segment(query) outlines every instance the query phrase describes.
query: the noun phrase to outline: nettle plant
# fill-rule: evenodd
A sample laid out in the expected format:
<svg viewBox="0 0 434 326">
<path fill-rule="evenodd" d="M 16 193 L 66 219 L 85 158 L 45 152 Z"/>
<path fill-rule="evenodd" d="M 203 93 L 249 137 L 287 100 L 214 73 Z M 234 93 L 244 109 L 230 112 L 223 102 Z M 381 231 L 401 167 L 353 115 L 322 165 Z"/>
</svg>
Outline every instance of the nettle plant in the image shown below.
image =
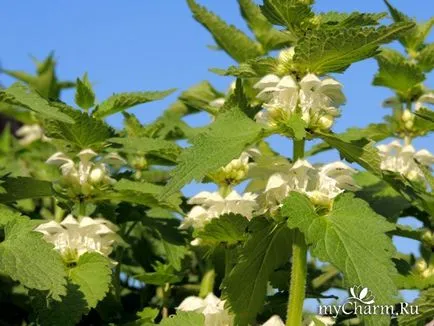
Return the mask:
<svg viewBox="0 0 434 326">
<path fill-rule="evenodd" d="M 187 1 L 195 19 L 210 31 L 220 49 L 237 61 L 239 65 L 212 71 L 236 79 L 226 94 L 218 91 L 205 81 L 187 90 L 153 123 L 143 124 L 125 110 L 139 104 L 164 98 L 174 91 L 118 93 L 98 103 L 87 74 L 71 83 L 57 80 L 53 55 L 37 65 L 37 75 L 7 70 L 3 71 L 20 81 L 0 91 L 0 112 L 12 120 L 2 131 L 0 145 L 0 279 L 1 323 L 7 325 L 189 325 L 224 326 L 231 325 L 425 325 L 434 315 L 434 261 L 433 254 L 434 179 L 431 172 L 434 156 L 425 149 L 416 149 L 411 141 L 434 131 L 434 113 L 428 106 L 434 103 L 434 94 L 422 84 L 434 65 L 434 44 L 424 43 L 434 21 L 419 24 L 385 2 L 394 22 L 384 26 L 385 13 L 314 13 L 311 0 L 266 0 L 259 6 L 249 0 L 238 0 L 242 14 L 255 37 L 255 41 L 192 0 Z M 374 57 L 380 66 L 372 84 L 391 89 L 396 95 L 383 103 L 391 112 L 382 122 L 334 134 L 333 123 L 340 115 L 345 96 L 338 77 L 353 63 Z M 420 294 L 414 304 L 419 307 L 418 314 L 408 315 L 398 309 L 396 315 L 344 313 L 331 317 L 302 310 L 307 298 L 322 300 L 335 298 L 332 289 L 350 289 L 352 297 L 371 304 L 392 306 L 402 301 L 398 289 L 420 289 Z M 393 235 L 420 241 L 420 258 L 397 252 L 392 241 Z M 194 180 L 219 186 L 216 192 L 203 191 L 187 199 L 180 190 Z M 291 157 L 280 156 L 266 141 L 271 135 L 280 135 L 294 151 Z M 205 111 L 212 116 L 210 125 L 193 129 L 184 118 Z M 312 155 L 336 149 L 343 160 L 313 165 Z M 104 118 L 121 111 L 124 118 L 124 130 L 116 131 L 104 122 Z M 60 101 L 62 89 L 75 87 L 75 108 Z M 397 224 L 399 217 L 414 217 L 424 226 L 417 229 Z M 379 46 L 398 39 L 406 52 Z"/>
</svg>

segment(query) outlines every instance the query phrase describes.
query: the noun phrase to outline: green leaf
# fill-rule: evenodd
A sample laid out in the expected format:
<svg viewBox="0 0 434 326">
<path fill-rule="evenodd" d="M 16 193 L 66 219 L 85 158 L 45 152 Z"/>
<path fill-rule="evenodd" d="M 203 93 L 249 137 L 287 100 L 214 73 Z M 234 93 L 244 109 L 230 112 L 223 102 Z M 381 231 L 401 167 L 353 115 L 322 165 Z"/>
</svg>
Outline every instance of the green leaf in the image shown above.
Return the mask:
<svg viewBox="0 0 434 326">
<path fill-rule="evenodd" d="M 278 267 L 289 261 L 292 240 L 292 232 L 283 224 L 274 224 L 261 217 L 253 220 L 251 233 L 241 252 L 241 256 L 228 278 L 226 278 L 223 284 L 223 295 L 232 311 L 236 313 L 236 325 L 247 325 L 255 319 L 256 315 L 263 307 L 265 299 L 268 280 L 271 273 Z"/>
<path fill-rule="evenodd" d="M 246 234 L 245 234 L 248 223 L 249 223 L 246 217 L 238 214 L 224 214 L 215 219 L 212 219 L 210 223 L 206 224 L 205 228 L 201 231 L 197 233 L 197 238 L 199 238 L 206 243 L 217 245 L 221 243 L 226 243 L 227 245 L 231 245 L 236 244 L 241 241 L 245 240 Z"/>
<path fill-rule="evenodd" d="M 73 284 L 78 285 L 80 292 L 82 292 L 87 303 L 87 308 L 92 308 L 96 307 L 97 303 L 104 298 L 110 287 L 112 276 L 109 259 L 98 253 L 85 253 L 79 257 L 79 259 L 76 265 L 68 270 L 69 278 Z"/>
<path fill-rule="evenodd" d="M 164 326 L 204 326 L 205 324 L 205 316 L 202 314 L 197 313 L 193 312 L 188 312 L 178 311 L 176 315 L 169 317 L 165 318 L 161 321 L 159 325 Z"/>
<path fill-rule="evenodd" d="M 387 222 L 384 218 L 372 211 L 367 203 L 362 200 L 354 198 L 353 194 L 343 194 L 335 200 L 332 210 L 324 216 L 318 216 L 309 200 L 299 193 L 292 192 L 284 202 L 282 209 L 282 215 L 287 217 L 287 223 L 290 228 L 299 228 L 305 235 L 308 243 L 312 245 L 312 254 L 321 260 L 329 262 L 343 272 L 346 286 L 362 285 L 370 289 L 375 297 L 376 304 L 392 304 L 396 302 L 397 290 L 392 277 L 397 273 L 391 259 L 395 250 L 391 240 L 385 233 L 394 229 L 394 225 Z M 366 325 L 388 325 L 389 316 L 371 316 L 365 319 Z"/>
<path fill-rule="evenodd" d="M 36 314 L 36 319 L 40 325 L 49 326 L 75 326 L 80 322 L 82 315 L 88 312 L 87 304 L 84 297 L 83 293 L 80 291 L 78 286 L 69 282 L 67 285 L 67 294 L 61 297 L 62 301 L 56 301 L 46 297 L 45 292 L 35 291 L 31 291 L 30 294 L 32 299 L 31 304 Z"/>
<path fill-rule="evenodd" d="M 258 5 L 251 0 L 238 0 L 241 12 L 249 27 L 253 32 L 255 36 L 263 46 L 267 50 L 279 49 L 285 45 L 288 45 L 292 38 L 289 34 L 276 30 L 273 26 L 266 18 L 262 13 Z"/>
<path fill-rule="evenodd" d="M 63 263 L 61 257 L 58 252 L 53 249 L 53 245 L 42 239 L 42 234 L 37 232 L 31 231 L 34 225 L 30 221 L 14 220 L 6 225 L 5 230 L 5 241 L 0 243 L 0 273 L 6 274 L 14 280 L 19 282 L 27 288 L 44 291 L 47 290 L 54 299 L 59 300 L 61 295 L 65 295 L 66 275 Z"/>
<path fill-rule="evenodd" d="M 300 113 L 295 113 L 297 114 L 292 114 L 290 118 L 286 121 L 285 122 L 285 128 L 288 128 L 289 134 L 293 136 L 295 140 L 300 140 L 304 139 L 306 135 L 306 131 L 305 128 L 307 127 L 307 123 L 303 120 Z"/>
<path fill-rule="evenodd" d="M 150 206 L 158 206 L 159 203 L 157 199 L 160 194 L 164 191 L 164 187 L 162 186 L 149 183 L 145 182 L 139 182 L 131 181 L 126 179 L 122 179 L 113 186 L 115 190 L 123 193 L 128 197 L 128 195 L 133 195 L 128 198 L 124 198 L 125 201 L 130 202 L 135 202 L 138 204 L 145 203 L 147 200 L 154 205 Z M 179 194 L 176 192 L 165 198 L 164 202 L 160 202 L 160 205 L 167 206 L 179 210 L 179 206 L 182 202 Z M 134 199 L 138 198 L 137 202 Z"/>
<path fill-rule="evenodd" d="M 425 77 L 418 65 L 415 64 L 409 61 L 397 51 L 390 49 L 383 49 L 379 55 L 376 58 L 379 65 L 379 71 L 375 76 L 372 84 L 379 86 L 384 86 L 392 89 L 399 93 L 404 98 L 411 99 L 412 89 L 425 80 Z"/>
<path fill-rule="evenodd" d="M 404 34 L 400 35 L 399 40 L 403 46 L 407 48 L 411 52 L 415 52 L 419 51 L 428 35 L 429 35 L 430 31 L 434 24 L 434 17 L 424 23 L 416 24 Z M 415 23 L 415 19 L 412 19 L 395 8 L 386 0 L 384 0 L 390 12 L 392 17 L 395 22 L 411 23 Z"/>
<path fill-rule="evenodd" d="M 217 44 L 235 60 L 241 62 L 263 55 L 264 52 L 260 44 L 252 40 L 246 35 L 234 26 L 233 25 L 229 25 L 219 17 L 202 6 L 198 5 L 194 0 L 186 0 L 193 14 L 194 18 L 210 32 L 214 38 Z"/>
<path fill-rule="evenodd" d="M 429 121 L 434 123 L 434 111 L 430 110 L 426 108 L 422 108 L 417 111 L 414 112 L 417 116 L 421 118 Z"/>
<path fill-rule="evenodd" d="M 234 108 L 219 115 L 213 124 L 212 124 L 202 133 L 192 139 L 192 146 L 184 151 L 179 157 L 179 163 L 172 172 L 172 178 L 166 186 L 160 198 L 166 198 L 177 191 L 192 180 L 201 180 L 208 173 L 214 171 L 228 163 L 239 155 L 248 146 L 256 142 L 261 138 L 263 130 L 260 125 L 249 118 L 238 108 Z"/>
<path fill-rule="evenodd" d="M 21 215 L 18 211 L 14 211 L 14 210 L 4 205 L 0 204 L 0 229 L 4 228 L 9 222 L 27 220 L 27 218 Z"/>
<path fill-rule="evenodd" d="M 103 118 L 116 113 L 130 108 L 137 105 L 154 101 L 162 99 L 173 93 L 177 89 L 168 89 L 170 90 L 162 91 L 138 92 L 120 93 L 114 94 L 110 97 L 99 104 L 94 110 L 93 115 L 96 118 Z"/>
<path fill-rule="evenodd" d="M 147 284 L 158 285 L 164 285 L 167 283 L 171 284 L 180 282 L 183 278 L 175 274 L 175 269 L 170 265 L 166 265 L 159 263 L 155 268 L 155 272 L 150 272 L 139 275 L 134 276 L 135 279 L 142 281 Z"/>
<path fill-rule="evenodd" d="M 305 36 L 300 40 L 295 48 L 294 62 L 299 71 L 321 74 L 332 72 L 342 72 L 353 63 L 371 57 L 377 53 L 379 45 L 392 41 L 401 33 L 414 26 L 410 23 L 398 23 L 387 26 L 383 26 L 379 28 L 369 27 L 355 27 L 339 29 L 318 29 L 307 31 Z"/>
<path fill-rule="evenodd" d="M 70 147 L 71 150 L 78 150 L 90 148 L 96 149 L 98 147 L 109 138 L 113 136 L 113 129 L 103 122 L 88 115 L 87 113 L 75 110 L 65 105 L 62 106 L 62 111 L 72 118 L 75 123 L 73 124 L 68 124 L 58 121 L 49 121 L 44 125 L 47 136 L 61 141 L 66 146 Z"/>
<path fill-rule="evenodd" d="M 107 141 L 114 143 L 122 145 L 121 151 L 128 153 L 135 154 L 141 153 L 142 154 L 151 153 L 156 155 L 162 158 L 175 162 L 177 158 L 181 152 L 181 149 L 176 143 L 160 139 L 156 139 L 147 137 L 130 137 L 126 138 L 111 138 Z"/>
<path fill-rule="evenodd" d="M 329 134 L 320 132 L 316 132 L 320 137 L 332 147 L 337 149 L 344 158 L 348 161 L 357 163 L 366 169 L 377 174 L 381 174 L 381 160 L 378 151 L 375 147 L 373 142 L 368 140 L 364 138 L 358 140 L 352 141 L 347 141 L 338 135 Z"/>
<path fill-rule="evenodd" d="M 428 322 L 427 326 L 431 322 L 434 315 L 434 287 L 421 292 L 419 298 L 412 303 L 412 305 L 417 305 L 419 308 L 419 314 L 413 315 L 408 314 L 406 315 L 402 315 L 398 317 L 398 321 L 400 326 L 415 326 L 424 325 Z"/>
<path fill-rule="evenodd" d="M 388 184 L 379 178 L 368 172 L 358 172 L 354 177 L 356 184 L 362 188 L 356 192 L 356 196 L 368 202 L 372 209 L 379 214 L 386 217 L 394 219 L 399 217 L 403 211 L 412 206 L 400 193 L 395 190 Z"/>
<path fill-rule="evenodd" d="M 422 49 L 417 57 L 418 65 L 423 71 L 428 72 L 432 71 L 434 67 L 434 43 L 431 43 L 424 48 Z"/>
<path fill-rule="evenodd" d="M 154 322 L 159 313 L 159 310 L 155 308 L 145 307 L 142 311 L 138 312 L 137 315 L 140 319 L 142 322 Z"/>
<path fill-rule="evenodd" d="M 240 78 L 258 78 L 262 77 L 267 74 L 274 72 L 277 62 L 275 58 L 267 57 L 261 57 L 259 58 L 251 59 L 241 63 L 237 66 L 231 66 L 227 69 L 211 68 L 210 71 L 223 76 L 232 76 Z"/>
<path fill-rule="evenodd" d="M 187 107 L 190 112 L 200 111 L 202 110 L 209 111 L 209 103 L 218 98 L 224 97 L 225 95 L 216 90 L 209 82 L 203 81 L 196 85 L 195 85 L 182 93 L 179 98 Z"/>
<path fill-rule="evenodd" d="M 392 132 L 388 125 L 383 123 L 378 124 L 373 123 L 364 128 L 352 127 L 348 129 L 342 133 L 337 134 L 338 137 L 343 140 L 348 142 L 360 140 L 364 138 L 378 142 L 392 136 Z M 305 155 L 308 156 L 314 155 L 318 153 L 332 149 L 330 145 L 326 143 L 321 143 L 312 147 Z"/>
<path fill-rule="evenodd" d="M 82 79 L 77 78 L 76 84 L 75 103 L 80 107 L 85 110 L 89 109 L 95 105 L 95 94 L 93 90 L 92 86 L 88 79 L 87 73 L 85 73 Z"/>
<path fill-rule="evenodd" d="M 319 15 L 315 16 L 314 21 L 317 22 L 320 28 L 325 28 L 322 25 L 326 24 L 328 28 L 332 27 L 339 28 L 345 27 L 366 26 L 378 25 L 380 20 L 386 17 L 388 13 L 362 13 L 356 12 L 348 13 L 332 11 L 331 12 L 321 13 Z"/>
<path fill-rule="evenodd" d="M 264 0 L 264 3 L 261 7 L 262 12 L 265 17 L 272 23 L 278 25 L 287 27 L 289 31 L 293 32 L 295 28 L 300 26 L 302 23 L 307 21 L 314 16 L 310 5 L 298 0 Z"/>
<path fill-rule="evenodd" d="M 70 124 L 74 123 L 73 119 L 64 113 L 60 112 L 56 107 L 50 104 L 47 100 L 42 97 L 37 93 L 28 87 L 21 83 L 15 83 L 7 89 L 4 90 L 0 90 L 0 101 L 5 101 L 8 103 L 21 106 L 35 112 L 40 115 L 44 118 L 52 120 L 59 121 Z"/>
<path fill-rule="evenodd" d="M 7 178 L 2 179 L 2 186 L 6 191 L 6 193 L 0 193 L 0 203 L 12 202 L 23 199 L 36 198 L 51 196 L 53 196 L 52 183 L 47 181 L 39 180 L 28 177 L 18 177 L 14 178 L 10 177 L 5 177 Z"/>
</svg>

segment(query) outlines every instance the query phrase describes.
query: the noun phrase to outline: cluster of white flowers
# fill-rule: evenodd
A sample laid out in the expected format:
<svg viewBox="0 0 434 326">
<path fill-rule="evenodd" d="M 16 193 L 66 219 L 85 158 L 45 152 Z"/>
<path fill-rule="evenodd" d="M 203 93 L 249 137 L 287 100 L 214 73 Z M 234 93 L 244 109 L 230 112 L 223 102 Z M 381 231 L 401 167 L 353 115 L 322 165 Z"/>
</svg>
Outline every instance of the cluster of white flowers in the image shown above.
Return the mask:
<svg viewBox="0 0 434 326">
<path fill-rule="evenodd" d="M 195 205 L 185 218 L 180 228 L 187 228 L 191 226 L 197 229 L 201 229 L 212 219 L 217 218 L 221 215 L 231 213 L 244 215 L 248 219 L 252 219 L 253 212 L 257 207 L 256 199 L 258 195 L 248 192 L 243 194 L 242 196 L 234 190 L 225 197 L 224 197 L 218 192 L 213 192 L 213 193 L 205 191 L 199 193 L 190 199 L 187 203 Z"/>
<path fill-rule="evenodd" d="M 425 177 L 417 162 L 422 165 L 429 167 L 434 163 L 434 156 L 428 151 L 424 149 L 416 152 L 416 151 L 412 145 L 402 145 L 397 139 L 386 145 L 377 145 L 382 160 L 381 163 L 381 169 L 399 173 L 413 181 L 425 182 Z"/>
<path fill-rule="evenodd" d="M 331 317 L 323 316 L 316 315 L 318 316 L 314 316 L 313 319 L 308 326 L 315 326 L 319 324 L 315 322 L 319 322 L 321 323 L 325 326 L 331 326 L 335 324 L 335 320 Z"/>
<path fill-rule="evenodd" d="M 259 199 L 264 209 L 272 212 L 279 208 L 282 202 L 292 190 L 304 194 L 316 205 L 329 208 L 332 203 L 334 198 L 346 190 L 357 190 L 358 188 L 353 179 L 352 176 L 356 171 L 340 161 L 324 165 L 319 167 L 311 165 L 307 160 L 297 160 L 289 169 L 286 173 L 276 173 L 271 176 L 268 181 L 264 192 Z"/>
<path fill-rule="evenodd" d="M 118 229 L 116 225 L 107 220 L 100 218 L 93 219 L 89 217 L 83 217 L 78 221 L 72 215 L 68 215 L 62 222 L 51 221 L 46 223 L 41 224 L 34 230 L 43 234 L 46 241 L 52 243 L 62 256 L 66 262 L 76 262 L 80 256 L 87 252 L 96 252 L 106 256 L 110 255 L 114 243 L 118 241 L 120 237 L 115 233 Z"/>
<path fill-rule="evenodd" d="M 190 296 L 184 299 L 181 303 L 176 309 L 180 311 L 189 311 L 199 313 L 205 315 L 205 321 L 204 326 L 230 326 L 234 325 L 234 317 L 224 306 L 226 301 L 221 300 L 212 293 L 209 293 L 204 299 L 194 296 Z M 263 326 L 283 326 L 285 325 L 279 316 L 275 315 L 270 318 Z"/>
<path fill-rule="evenodd" d="M 25 125 L 21 127 L 16 131 L 16 136 L 20 137 L 19 142 L 22 146 L 27 146 L 34 142 L 39 140 L 44 141 L 49 141 L 49 138 L 44 135 L 44 132 L 40 125 L 36 124 L 31 124 L 33 125 Z"/>
<path fill-rule="evenodd" d="M 261 91 L 256 97 L 264 101 L 264 105 L 265 110 L 258 113 L 256 117 L 257 121 L 267 124 L 271 126 L 276 126 L 287 121 L 294 114 L 298 112 L 310 128 L 329 129 L 333 124 L 335 117 L 339 116 L 339 106 L 345 102 L 345 97 L 342 91 L 342 85 L 334 79 L 328 77 L 322 80 L 313 74 L 309 74 L 304 77 L 298 83 L 292 76 L 288 75 L 281 78 L 273 74 L 268 74 L 253 86 Z"/>
<path fill-rule="evenodd" d="M 190 311 L 200 313 L 205 316 L 205 321 L 204 326 L 231 326 L 235 323 L 233 323 L 234 316 L 229 313 L 224 307 L 225 301 L 221 300 L 212 293 L 209 293 L 204 299 L 194 296 L 190 296 L 184 299 L 181 303 L 177 308 L 177 310 L 184 311 Z"/>
<path fill-rule="evenodd" d="M 115 180 L 109 177 L 108 165 L 114 166 L 124 164 L 125 162 L 120 156 L 114 153 L 110 153 L 97 162 L 94 160 L 99 156 L 91 149 L 85 149 L 78 153 L 79 163 L 74 162 L 70 157 L 61 152 L 58 152 L 51 156 L 46 162 L 49 164 L 53 164 L 59 166 L 62 173 L 62 178 L 60 181 L 60 185 L 66 187 L 68 194 L 73 197 L 79 194 L 89 195 L 96 187 L 113 183 Z"/>
</svg>

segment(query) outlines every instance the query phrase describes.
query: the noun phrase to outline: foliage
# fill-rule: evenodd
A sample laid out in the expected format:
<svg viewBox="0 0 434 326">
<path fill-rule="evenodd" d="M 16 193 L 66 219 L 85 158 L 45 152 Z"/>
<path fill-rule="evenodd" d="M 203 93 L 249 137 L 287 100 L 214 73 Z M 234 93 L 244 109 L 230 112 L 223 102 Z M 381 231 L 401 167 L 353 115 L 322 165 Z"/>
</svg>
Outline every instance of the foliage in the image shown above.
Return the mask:
<svg viewBox="0 0 434 326">
<path fill-rule="evenodd" d="M 426 325 L 433 316 L 434 242 L 434 179 L 431 168 L 434 157 L 417 147 L 419 137 L 431 137 L 434 130 L 433 93 L 424 83 L 434 67 L 434 45 L 427 40 L 434 18 L 420 24 L 385 1 L 393 22 L 385 24 L 386 13 L 316 11 L 312 0 L 238 0 L 239 9 L 249 31 L 233 26 L 195 0 L 185 0 L 194 18 L 210 33 L 218 48 L 236 62 L 231 67 L 210 70 L 219 75 L 237 77 L 228 91 L 221 91 L 205 80 L 185 90 L 153 122 L 144 124 L 127 109 L 170 96 L 176 89 L 115 93 L 105 99 L 97 99 L 91 76 L 81 73 L 75 82 L 58 80 L 53 53 L 36 64 L 36 74 L 6 69 L 1 71 L 18 81 L 0 89 L 0 299 L 2 325 L 136 325 L 195 326 L 262 325 L 275 314 L 289 326 L 329 324 L 326 319 L 303 310 L 304 299 L 335 299 L 336 290 L 349 291 L 348 298 L 369 305 L 400 306 L 399 289 L 418 289 L 419 315 L 362 314 L 338 312 L 333 321 L 337 325 Z M 342 73 L 354 63 L 373 58 L 379 66 L 371 84 L 389 89 L 394 95 L 383 104 L 392 111 L 381 121 L 336 132 L 332 123 L 347 111 L 338 107 L 346 100 L 334 73 Z M 397 251 L 395 236 L 418 242 L 419 252 L 409 255 Z M 329 164 L 310 164 L 311 156 L 334 150 L 342 160 Z M 279 154 L 269 137 L 274 136 L 294 151 L 289 157 Z M 189 125 L 199 111 L 210 116 L 209 124 L 199 127 Z M 103 120 L 115 114 L 123 118 L 123 127 L 117 130 Z M 214 191 L 200 191 L 189 197 L 192 182 L 195 189 L 205 189 L 203 183 L 214 183 Z M 63 89 L 74 88 L 73 103 L 64 103 Z M 412 217 L 420 226 L 414 227 L 399 224 L 402 217 Z M 395 50 L 383 45 L 398 40 L 404 49 Z M 311 160 L 319 163 L 321 155 Z"/>
</svg>

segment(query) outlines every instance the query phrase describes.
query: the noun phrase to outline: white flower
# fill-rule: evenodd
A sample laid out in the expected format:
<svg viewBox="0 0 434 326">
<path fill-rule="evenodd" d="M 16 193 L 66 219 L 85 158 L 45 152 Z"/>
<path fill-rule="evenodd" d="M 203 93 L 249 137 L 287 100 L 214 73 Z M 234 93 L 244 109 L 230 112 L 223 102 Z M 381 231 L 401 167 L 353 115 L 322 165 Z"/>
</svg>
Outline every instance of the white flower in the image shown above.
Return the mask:
<svg viewBox="0 0 434 326">
<path fill-rule="evenodd" d="M 357 188 L 352 177 L 356 171 L 340 161 L 332 163 L 320 167 L 312 166 L 307 160 L 297 160 L 286 173 L 274 173 L 268 180 L 265 191 L 260 199 L 265 209 L 271 209 L 272 211 L 280 206 L 283 200 L 288 196 L 289 192 L 294 191 L 304 194 L 316 205 L 329 207 L 333 201 L 334 198 L 346 190 L 356 190 Z"/>
<path fill-rule="evenodd" d="M 415 111 L 417 111 L 425 105 L 423 104 L 434 104 L 434 93 L 426 93 L 418 98 L 418 99 L 415 103 Z"/>
<path fill-rule="evenodd" d="M 421 170 L 415 160 L 416 160 L 421 164 L 430 167 L 434 162 L 434 156 L 427 150 L 423 149 L 416 152 L 412 145 L 402 145 L 397 139 L 386 145 L 377 145 L 382 160 L 381 165 L 381 169 L 399 173 L 411 180 L 418 181 L 424 181 L 425 178 Z"/>
<path fill-rule="evenodd" d="M 271 317 L 261 326 L 285 326 L 285 324 L 278 315 L 275 315 Z"/>
<path fill-rule="evenodd" d="M 233 317 L 224 307 L 225 302 L 216 297 L 213 293 L 209 293 L 205 299 L 193 296 L 188 297 L 182 301 L 180 305 L 175 309 L 182 311 L 191 311 L 205 315 L 205 322 L 204 326 L 233 326 Z"/>
<path fill-rule="evenodd" d="M 314 321 L 322 323 L 325 326 L 331 326 L 335 324 L 335 322 L 333 318 L 332 317 L 320 316 L 314 316 L 313 319 L 315 319 L 311 321 L 308 326 L 316 326 L 319 324 Z"/>
<path fill-rule="evenodd" d="M 110 153 L 97 162 L 95 162 L 95 158 L 99 155 L 91 149 L 85 149 L 77 154 L 80 162 L 76 163 L 69 157 L 62 152 L 58 152 L 54 154 L 46 161 L 47 163 L 59 166 L 63 177 L 62 180 L 65 185 L 70 186 L 73 193 L 81 193 L 88 194 L 94 186 L 113 183 L 115 181 L 110 178 L 107 164 L 114 166 L 126 163 L 118 154 Z"/>
<path fill-rule="evenodd" d="M 72 215 L 68 215 L 60 224 L 55 221 L 48 222 L 39 225 L 35 230 L 43 234 L 46 241 L 54 244 L 55 249 L 59 251 L 66 261 L 75 261 L 83 254 L 87 252 L 97 252 L 107 257 L 112 251 L 112 246 L 119 238 L 116 233 L 117 227 L 109 221 L 101 218 L 93 219 L 89 217 L 82 217 L 78 222 Z"/>
<path fill-rule="evenodd" d="M 209 104 L 211 107 L 219 109 L 219 108 L 223 107 L 223 106 L 225 103 L 225 98 L 221 97 L 223 98 L 218 98 L 210 102 Z"/>
<path fill-rule="evenodd" d="M 249 192 L 245 193 L 241 196 L 234 189 L 230 194 L 223 198 L 219 192 L 213 192 L 213 193 L 205 191 L 199 193 L 190 199 L 187 203 L 196 205 L 192 209 L 187 215 L 181 225 L 181 228 L 187 228 L 191 226 L 197 229 L 201 229 L 211 220 L 220 216 L 220 215 L 232 213 L 237 214 L 241 214 L 250 220 L 257 205 L 256 201 L 257 195 Z"/>
<path fill-rule="evenodd" d="M 44 135 L 43 130 L 38 124 L 33 124 L 31 125 L 25 125 L 21 127 L 16 131 L 16 135 L 20 137 L 19 142 L 21 145 L 26 146 L 38 140 L 46 141 L 50 140 Z"/>
<path fill-rule="evenodd" d="M 345 102 L 345 97 L 342 92 L 342 85 L 338 82 L 331 78 L 319 79 L 315 74 L 308 74 L 297 84 L 293 77 L 288 75 L 281 78 L 273 74 L 269 74 L 262 78 L 254 87 L 261 90 L 257 97 L 265 102 L 264 105 L 265 111 L 259 112 L 255 119 L 259 122 L 266 123 L 272 126 L 287 120 L 296 112 L 300 112 L 302 118 L 309 126 L 324 129 L 330 128 L 333 123 L 335 117 L 339 115 L 339 111 L 338 107 Z"/>
</svg>

